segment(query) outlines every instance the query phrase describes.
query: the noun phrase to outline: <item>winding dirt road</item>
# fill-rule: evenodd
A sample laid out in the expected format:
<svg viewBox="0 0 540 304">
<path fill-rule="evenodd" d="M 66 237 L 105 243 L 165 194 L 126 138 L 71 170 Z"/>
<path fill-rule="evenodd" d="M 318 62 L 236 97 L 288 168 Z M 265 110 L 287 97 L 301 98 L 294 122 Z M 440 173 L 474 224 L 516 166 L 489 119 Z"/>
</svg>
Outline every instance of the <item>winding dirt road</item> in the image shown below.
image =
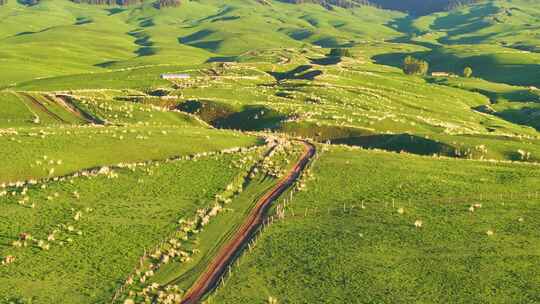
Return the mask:
<svg viewBox="0 0 540 304">
<path fill-rule="evenodd" d="M 222 247 L 203 273 L 194 284 L 187 292 L 181 304 L 194 304 L 199 302 L 205 294 L 214 289 L 227 268 L 235 259 L 249 241 L 255 232 L 262 224 L 267 210 L 276 199 L 291 186 L 296 181 L 311 159 L 315 154 L 315 146 L 307 142 L 302 142 L 305 148 L 301 157 L 290 171 L 287 176 L 283 177 L 274 187 L 263 196 L 259 200 L 239 229 L 229 241 Z"/>
</svg>

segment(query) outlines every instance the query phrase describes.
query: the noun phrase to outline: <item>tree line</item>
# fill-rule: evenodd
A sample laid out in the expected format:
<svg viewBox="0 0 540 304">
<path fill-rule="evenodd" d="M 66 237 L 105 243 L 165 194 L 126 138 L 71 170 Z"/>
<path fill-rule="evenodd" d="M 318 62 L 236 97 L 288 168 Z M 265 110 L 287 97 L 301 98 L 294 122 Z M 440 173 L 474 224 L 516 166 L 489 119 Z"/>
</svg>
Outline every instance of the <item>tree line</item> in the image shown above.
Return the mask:
<svg viewBox="0 0 540 304">
<path fill-rule="evenodd" d="M 407 56 L 403 61 L 402 68 L 404 73 L 408 75 L 416 75 L 423 76 L 427 74 L 429 70 L 429 64 L 427 61 L 415 58 L 411 56 Z M 466 78 L 469 78 L 473 76 L 473 72 L 472 67 L 466 66 L 461 73 L 461 77 L 462 76 Z M 449 74 L 448 72 L 444 74 Z"/>
<path fill-rule="evenodd" d="M 417 15 L 424 15 L 439 11 L 445 11 L 454 9 L 463 6 L 479 2 L 482 0 L 405 0 L 369 0 L 372 4 L 380 8 L 396 10 L 408 12 Z"/>
<path fill-rule="evenodd" d="M 359 6 L 372 5 L 369 0 L 277 0 L 282 2 L 295 4 L 310 3 L 320 4 L 322 6 L 328 9 L 332 9 L 333 5 L 334 6 L 345 8 L 351 8 Z"/>
<path fill-rule="evenodd" d="M 181 5 L 181 1 L 179 0 L 159 0 L 154 3 L 154 6 L 159 9 L 169 7 L 177 7 Z"/>
<path fill-rule="evenodd" d="M 143 0 L 72 0 L 72 2 L 77 3 L 81 3 L 93 5 L 112 5 L 127 6 L 139 4 L 143 3 Z"/>
<path fill-rule="evenodd" d="M 286 3 L 300 4 L 305 3 L 312 3 L 319 4 L 331 10 L 333 6 L 345 8 L 351 8 L 359 6 L 372 6 L 380 8 L 396 10 L 408 12 L 418 15 L 423 15 L 432 13 L 438 11 L 444 11 L 454 9 L 466 5 L 473 4 L 482 0 L 277 0 Z"/>
<path fill-rule="evenodd" d="M 71 0 L 72 2 L 77 3 L 82 3 L 92 5 L 109 5 L 128 6 L 143 4 L 143 0 Z M 153 6 L 159 9 L 167 7 L 177 7 L 181 5 L 181 0 L 156 0 Z"/>
</svg>

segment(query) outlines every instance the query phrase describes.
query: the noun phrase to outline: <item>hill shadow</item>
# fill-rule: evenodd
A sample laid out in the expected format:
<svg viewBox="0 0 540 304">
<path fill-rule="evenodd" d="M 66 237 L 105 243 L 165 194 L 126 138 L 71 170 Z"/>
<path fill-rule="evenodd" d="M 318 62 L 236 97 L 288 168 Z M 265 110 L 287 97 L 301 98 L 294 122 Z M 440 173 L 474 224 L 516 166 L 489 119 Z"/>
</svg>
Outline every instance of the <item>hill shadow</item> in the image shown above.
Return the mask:
<svg viewBox="0 0 540 304">
<path fill-rule="evenodd" d="M 288 36 L 296 40 L 302 41 L 312 36 L 314 33 L 313 31 L 306 29 L 299 29 L 291 32 L 287 33 Z"/>
<path fill-rule="evenodd" d="M 415 135 L 409 134 L 379 134 L 373 135 L 332 139 L 331 142 L 337 144 L 344 144 L 362 147 L 364 148 L 385 150 L 395 152 L 405 152 L 420 155 L 432 155 L 437 154 L 451 157 L 455 157 L 455 149 L 450 145 Z"/>
<path fill-rule="evenodd" d="M 204 29 L 206 30 L 201 30 L 186 36 L 181 37 L 177 38 L 179 43 L 206 50 L 213 52 L 216 52 L 220 47 L 224 40 L 215 39 L 217 40 L 204 40 L 214 33 L 216 32 L 212 30 L 208 30 Z"/>
<path fill-rule="evenodd" d="M 211 20 L 211 23 L 222 21 L 231 21 L 235 20 L 240 19 L 240 16 L 224 16 L 222 17 L 216 18 Z"/>
<path fill-rule="evenodd" d="M 78 25 L 77 26 L 86 24 L 93 23 L 93 20 L 91 18 L 85 17 L 77 17 L 75 22 L 74 25 Z"/>
<path fill-rule="evenodd" d="M 141 18 L 141 20 L 139 24 L 139 26 L 144 28 L 151 27 L 155 26 L 155 23 L 153 19 L 149 18 Z"/>
<path fill-rule="evenodd" d="M 50 30 L 54 27 L 50 27 L 37 31 L 28 31 L 20 32 L 14 35 L 15 36 L 22 36 L 36 34 L 45 32 Z"/>
<path fill-rule="evenodd" d="M 323 58 L 317 58 L 309 59 L 312 64 L 323 65 L 334 65 L 340 63 L 342 60 L 342 58 L 338 56 L 327 56 Z"/>
<path fill-rule="evenodd" d="M 126 33 L 136 39 L 135 40 L 134 43 L 140 47 L 134 52 L 140 57 L 146 56 L 150 56 L 153 55 L 157 53 L 157 48 L 153 47 L 154 43 L 150 40 L 150 36 L 149 36 L 145 33 L 144 32 L 139 30 L 140 31 L 133 31 Z"/>
<path fill-rule="evenodd" d="M 244 106 L 239 109 L 233 107 L 227 104 L 214 101 L 202 100 L 189 100 L 178 106 L 178 109 L 185 112 L 198 115 L 203 120 L 217 128 L 221 128 L 250 131 L 258 131 L 268 129 L 277 129 L 282 121 L 287 120 L 287 116 L 273 109 L 260 105 L 252 105 Z"/>
<path fill-rule="evenodd" d="M 110 60 L 112 61 L 107 61 L 100 63 L 94 65 L 94 66 L 102 68 L 108 68 L 114 65 L 115 64 L 116 64 L 120 61 Z"/>
<path fill-rule="evenodd" d="M 286 80 L 314 80 L 318 76 L 322 75 L 324 73 L 320 70 L 310 70 L 314 67 L 311 65 L 301 65 L 291 70 L 284 72 L 274 72 L 268 71 L 267 73 L 273 77 L 278 82 Z"/>
<path fill-rule="evenodd" d="M 201 30 L 186 36 L 180 37 L 178 38 L 178 42 L 181 44 L 188 44 L 204 39 L 209 36 L 216 32 L 212 30 L 208 30 L 204 29 L 206 30 Z"/>
<path fill-rule="evenodd" d="M 207 60 L 206 63 L 221 62 L 234 62 L 238 61 L 238 57 L 236 56 L 215 56 L 217 57 L 212 57 Z"/>
<path fill-rule="evenodd" d="M 104 10 L 108 12 L 108 16 L 110 16 L 114 15 L 119 14 L 127 10 L 128 9 L 122 8 L 108 8 Z"/>
<path fill-rule="evenodd" d="M 540 108 L 524 107 L 520 109 L 508 109 L 496 112 L 493 115 L 497 116 L 505 120 L 519 125 L 528 126 L 540 131 Z"/>
</svg>

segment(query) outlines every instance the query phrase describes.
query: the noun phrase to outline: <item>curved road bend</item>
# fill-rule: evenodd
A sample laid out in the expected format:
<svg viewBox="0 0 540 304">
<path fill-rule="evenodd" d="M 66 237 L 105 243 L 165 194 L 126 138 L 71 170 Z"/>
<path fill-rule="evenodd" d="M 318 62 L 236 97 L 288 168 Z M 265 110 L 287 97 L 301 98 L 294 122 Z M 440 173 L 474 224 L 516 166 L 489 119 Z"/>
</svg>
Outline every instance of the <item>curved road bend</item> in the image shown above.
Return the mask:
<svg viewBox="0 0 540 304">
<path fill-rule="evenodd" d="M 284 192 L 293 185 L 316 152 L 315 146 L 307 142 L 301 141 L 305 148 L 304 152 L 298 161 L 285 177 L 282 178 L 271 190 L 261 197 L 242 225 L 229 241 L 220 248 L 217 254 L 200 277 L 196 281 L 192 287 L 187 292 L 181 304 L 194 304 L 199 302 L 205 294 L 214 289 L 227 268 L 233 261 L 251 238 L 253 234 L 262 224 L 267 210 L 274 201 Z"/>
</svg>

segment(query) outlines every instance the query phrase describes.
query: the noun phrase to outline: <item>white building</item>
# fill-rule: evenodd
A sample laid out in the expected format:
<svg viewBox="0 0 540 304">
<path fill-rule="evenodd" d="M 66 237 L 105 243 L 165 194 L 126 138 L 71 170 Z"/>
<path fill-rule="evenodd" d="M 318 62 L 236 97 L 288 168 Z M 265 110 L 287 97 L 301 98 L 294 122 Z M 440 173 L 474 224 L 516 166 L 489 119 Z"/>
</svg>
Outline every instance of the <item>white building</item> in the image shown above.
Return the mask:
<svg viewBox="0 0 540 304">
<path fill-rule="evenodd" d="M 163 79 L 189 79 L 190 77 L 190 75 L 188 74 L 162 74 L 161 77 Z"/>
</svg>

